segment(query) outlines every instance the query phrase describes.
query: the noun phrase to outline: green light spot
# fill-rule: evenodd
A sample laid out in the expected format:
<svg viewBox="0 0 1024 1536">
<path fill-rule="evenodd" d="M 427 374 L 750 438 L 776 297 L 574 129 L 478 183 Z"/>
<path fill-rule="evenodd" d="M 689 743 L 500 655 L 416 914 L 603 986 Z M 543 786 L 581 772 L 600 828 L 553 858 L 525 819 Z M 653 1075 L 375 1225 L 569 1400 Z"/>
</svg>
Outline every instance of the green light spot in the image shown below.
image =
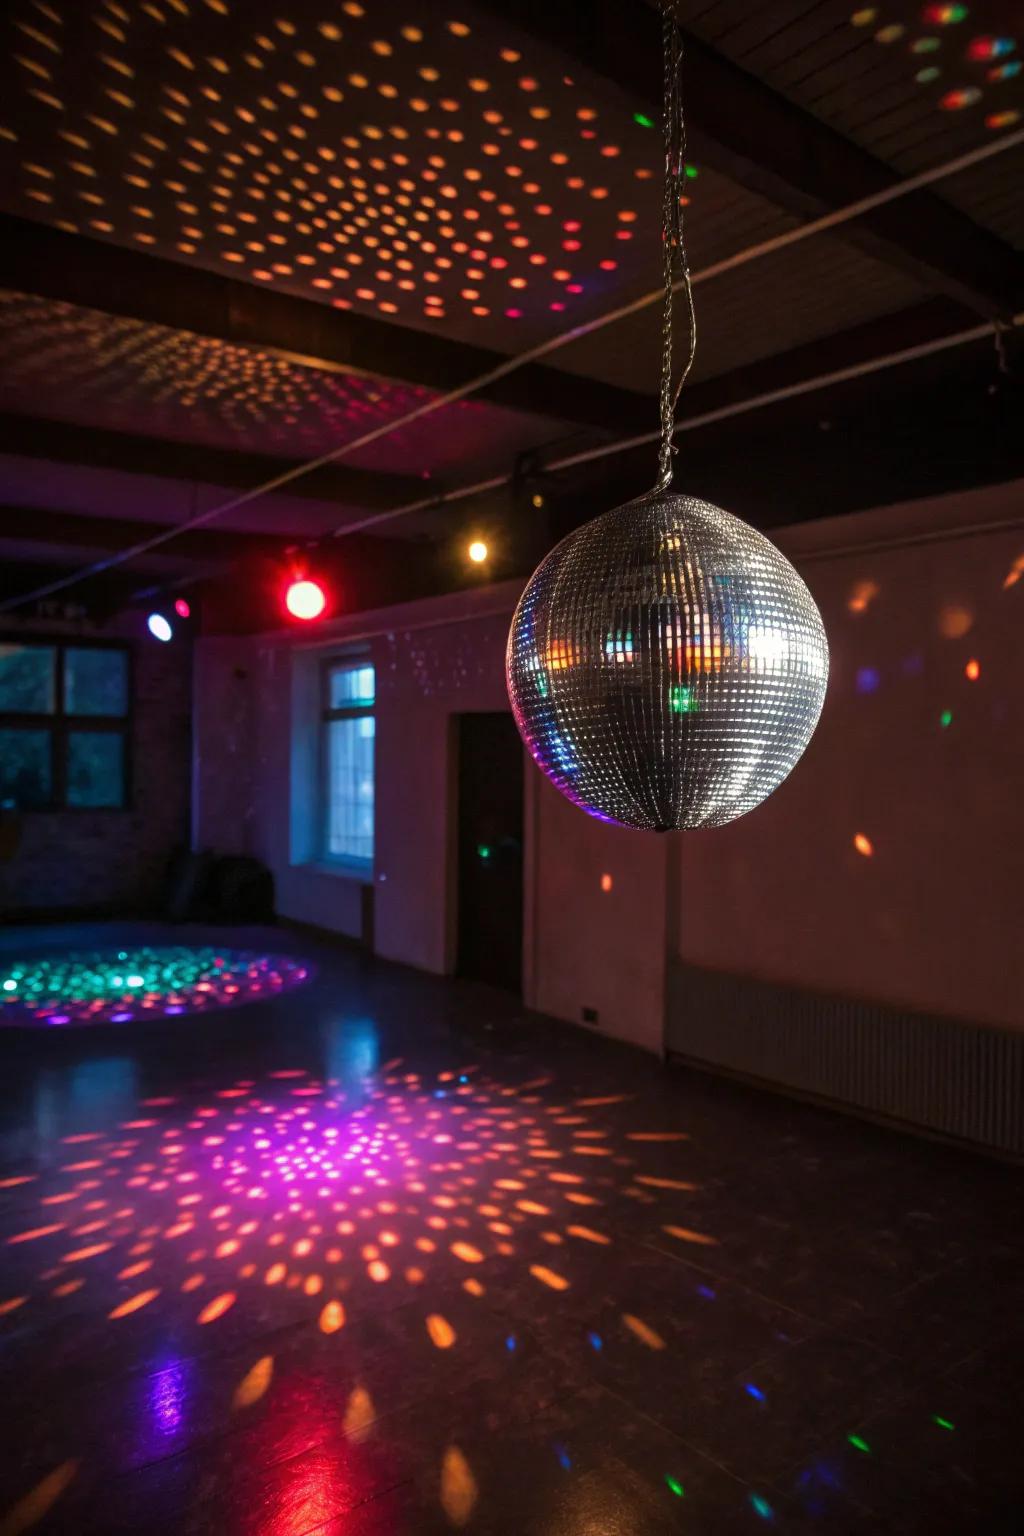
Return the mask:
<svg viewBox="0 0 1024 1536">
<path fill-rule="evenodd" d="M 855 1448 L 866 1454 L 870 1454 L 870 1445 L 860 1437 L 854 1434 L 850 1434 L 847 1438 L 849 1443 Z"/>
<path fill-rule="evenodd" d="M 948 1431 L 953 1431 L 955 1427 L 952 1422 L 940 1416 L 934 1415 L 933 1420 L 936 1425 L 943 1428 Z"/>
<path fill-rule="evenodd" d="M 952 721 L 953 717 L 952 712 L 948 709 L 943 711 L 940 717 L 940 724 L 942 728 L 948 728 Z"/>
<path fill-rule="evenodd" d="M 695 179 L 699 176 L 699 171 L 697 166 L 687 163 L 684 168 L 686 178 L 691 179 Z"/>
<path fill-rule="evenodd" d="M 757 1514 L 763 1519 L 772 1519 L 774 1511 L 768 1501 L 758 1494 L 754 1493 L 750 1494 L 750 1504 Z"/>
<path fill-rule="evenodd" d="M 653 128 L 655 125 L 653 120 L 641 113 L 634 113 L 634 121 L 639 125 L 646 128 Z"/>
<path fill-rule="evenodd" d="M 488 860 L 491 855 L 491 851 L 490 845 L 480 844 L 477 849 L 478 855 L 481 860 Z"/>
<path fill-rule="evenodd" d="M 680 685 L 673 685 L 670 690 L 670 707 L 673 712 L 680 713 L 696 712 L 698 706 L 690 688 Z"/>
<path fill-rule="evenodd" d="M 670 1475 L 665 1475 L 665 1482 L 673 1494 L 680 1498 L 684 1497 L 684 1488 L 675 1478 Z"/>
<path fill-rule="evenodd" d="M 915 77 L 918 84 L 930 84 L 940 77 L 941 71 L 937 66 L 928 66 L 918 71 Z"/>
</svg>

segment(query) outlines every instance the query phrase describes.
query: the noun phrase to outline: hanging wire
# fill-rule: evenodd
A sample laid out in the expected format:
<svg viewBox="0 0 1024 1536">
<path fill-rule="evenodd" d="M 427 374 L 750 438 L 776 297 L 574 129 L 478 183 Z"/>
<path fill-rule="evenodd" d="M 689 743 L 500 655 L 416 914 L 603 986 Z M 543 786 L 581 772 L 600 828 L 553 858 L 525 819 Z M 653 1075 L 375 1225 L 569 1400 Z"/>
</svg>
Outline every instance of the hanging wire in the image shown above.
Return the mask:
<svg viewBox="0 0 1024 1536">
<path fill-rule="evenodd" d="M 692 368 L 696 346 L 696 321 L 689 264 L 686 251 L 683 208 L 686 173 L 686 130 L 682 102 L 681 79 L 683 56 L 682 36 L 677 21 L 675 0 L 662 0 L 663 84 L 663 134 L 665 150 L 662 213 L 663 274 L 664 292 L 662 334 L 662 365 L 659 398 L 661 432 L 658 491 L 666 489 L 671 484 L 676 408 L 684 383 Z M 688 356 L 674 390 L 672 385 L 674 296 L 677 287 L 682 289 L 687 309 Z"/>
</svg>

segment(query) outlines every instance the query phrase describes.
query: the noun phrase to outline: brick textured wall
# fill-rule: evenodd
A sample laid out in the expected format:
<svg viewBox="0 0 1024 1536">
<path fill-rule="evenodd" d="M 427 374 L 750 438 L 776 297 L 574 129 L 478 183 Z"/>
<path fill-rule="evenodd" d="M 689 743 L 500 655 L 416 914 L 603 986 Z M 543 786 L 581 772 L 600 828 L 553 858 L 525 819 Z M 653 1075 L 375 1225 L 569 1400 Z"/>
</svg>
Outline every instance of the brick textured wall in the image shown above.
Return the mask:
<svg viewBox="0 0 1024 1536">
<path fill-rule="evenodd" d="M 171 856 L 188 843 L 191 765 L 191 646 L 186 638 L 164 646 L 146 637 L 136 615 L 98 628 L 75 624 L 35 623 L 19 626 L 15 637 L 27 639 L 55 635 L 87 641 L 91 638 L 123 639 L 132 646 L 134 698 L 129 743 L 132 802 L 127 810 L 39 812 L 6 817 L 0 837 L 0 920 L 41 912 L 147 912 L 159 902 Z"/>
</svg>

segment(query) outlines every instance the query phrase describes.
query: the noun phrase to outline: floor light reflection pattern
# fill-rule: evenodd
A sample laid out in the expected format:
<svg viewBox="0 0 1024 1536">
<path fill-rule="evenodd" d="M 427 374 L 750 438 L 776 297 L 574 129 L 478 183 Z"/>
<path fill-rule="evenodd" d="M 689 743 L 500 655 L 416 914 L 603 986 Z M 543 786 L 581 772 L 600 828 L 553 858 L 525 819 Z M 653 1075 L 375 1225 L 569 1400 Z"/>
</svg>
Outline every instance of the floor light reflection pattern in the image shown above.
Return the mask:
<svg viewBox="0 0 1024 1536">
<path fill-rule="evenodd" d="M 37 1027 L 117 1024 L 210 1011 L 274 996 L 306 981 L 312 973 L 308 963 L 284 956 L 209 947 L 170 946 L 47 955 L 9 962 L 0 969 L 0 1025 Z"/>
</svg>

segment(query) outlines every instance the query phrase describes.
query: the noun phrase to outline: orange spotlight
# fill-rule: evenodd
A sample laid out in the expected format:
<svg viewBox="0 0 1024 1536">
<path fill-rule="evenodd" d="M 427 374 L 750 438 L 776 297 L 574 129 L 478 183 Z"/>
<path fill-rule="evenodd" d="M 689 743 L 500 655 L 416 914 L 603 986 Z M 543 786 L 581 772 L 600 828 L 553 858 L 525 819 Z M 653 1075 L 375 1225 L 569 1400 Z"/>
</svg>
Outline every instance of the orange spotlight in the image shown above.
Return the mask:
<svg viewBox="0 0 1024 1536">
<path fill-rule="evenodd" d="M 467 553 L 470 561 L 476 564 L 482 564 L 487 560 L 489 551 L 486 543 L 482 540 L 477 539 L 472 541 L 468 547 Z"/>
</svg>

